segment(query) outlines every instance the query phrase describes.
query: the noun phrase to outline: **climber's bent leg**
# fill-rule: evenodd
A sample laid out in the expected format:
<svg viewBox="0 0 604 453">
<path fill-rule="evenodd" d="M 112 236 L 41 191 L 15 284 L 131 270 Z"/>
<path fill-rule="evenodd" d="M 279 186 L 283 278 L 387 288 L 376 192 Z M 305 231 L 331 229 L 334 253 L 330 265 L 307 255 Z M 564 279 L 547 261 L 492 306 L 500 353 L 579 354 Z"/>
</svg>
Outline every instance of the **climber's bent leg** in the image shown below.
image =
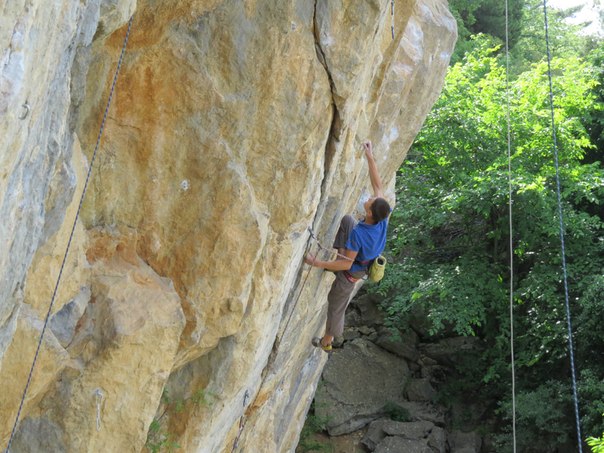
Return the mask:
<svg viewBox="0 0 604 453">
<path fill-rule="evenodd" d="M 345 215 L 341 220 L 340 225 L 333 244 L 333 248 L 340 250 L 343 250 L 354 227 L 356 226 L 357 222 L 351 215 Z"/>
<path fill-rule="evenodd" d="M 325 337 L 333 337 L 342 335 L 344 324 L 345 312 L 350 300 L 350 296 L 354 288 L 355 284 L 347 279 L 343 271 L 336 272 L 336 278 L 333 283 L 328 298 L 328 307 Z"/>
</svg>

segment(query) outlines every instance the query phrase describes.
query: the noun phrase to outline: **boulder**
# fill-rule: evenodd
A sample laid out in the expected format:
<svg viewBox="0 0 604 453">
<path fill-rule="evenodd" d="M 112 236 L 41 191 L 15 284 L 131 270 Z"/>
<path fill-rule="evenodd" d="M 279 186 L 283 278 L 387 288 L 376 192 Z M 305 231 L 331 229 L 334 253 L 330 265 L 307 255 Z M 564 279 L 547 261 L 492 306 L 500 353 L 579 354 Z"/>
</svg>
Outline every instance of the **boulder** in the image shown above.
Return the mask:
<svg viewBox="0 0 604 453">
<path fill-rule="evenodd" d="M 358 310 L 361 318 L 361 325 L 367 327 L 375 327 L 383 325 L 384 321 L 384 314 L 380 308 L 377 300 L 375 296 L 370 294 L 365 294 L 354 299 L 351 305 Z"/>
<path fill-rule="evenodd" d="M 416 402 L 408 401 L 401 403 L 401 406 L 409 413 L 411 421 L 428 421 L 440 426 L 445 426 L 445 409 L 442 407 L 430 402 Z"/>
<path fill-rule="evenodd" d="M 364 437 L 362 438 L 361 442 L 369 451 L 373 451 L 382 440 L 387 436 L 383 428 L 385 424 L 389 422 L 389 419 L 379 419 L 370 423 L 368 427 Z"/>
<path fill-rule="evenodd" d="M 385 406 L 389 403 L 403 403 L 404 382 L 409 378 L 409 370 L 405 360 L 383 350 L 367 340 L 360 338 L 347 343 L 344 348 L 333 353 L 325 367 L 322 381 L 315 396 L 316 412 L 319 417 L 327 419 L 327 429 L 330 435 L 338 435 L 355 431 L 383 415 Z"/>
<path fill-rule="evenodd" d="M 387 437 L 379 443 L 373 453 L 433 453 L 432 449 L 428 445 L 428 441 L 424 439 L 422 440 L 414 440 L 397 437 L 391 437 Z"/>
<path fill-rule="evenodd" d="M 482 437 L 476 432 L 470 432 L 454 431 L 449 434 L 449 441 L 452 453 L 480 453 L 482 445 Z"/>
<path fill-rule="evenodd" d="M 397 336 L 394 335 L 391 330 L 384 327 L 381 327 L 378 331 L 379 335 L 376 344 L 384 349 L 408 360 L 414 362 L 418 360 L 419 354 L 417 347 L 418 337 L 414 331 L 410 329 Z"/>
<path fill-rule="evenodd" d="M 382 428 L 385 434 L 389 436 L 396 436 L 408 439 L 422 439 L 428 436 L 428 435 L 434 427 L 433 423 L 428 421 L 408 422 L 387 421 Z"/>
<path fill-rule="evenodd" d="M 455 360 L 455 356 L 459 354 L 467 354 L 473 352 L 479 351 L 481 347 L 480 339 L 473 337 L 468 337 L 458 336 L 460 337 L 446 338 L 435 343 L 426 343 L 420 344 L 420 350 L 422 354 L 436 361 L 437 363 L 449 366 L 453 365 Z"/>
<path fill-rule="evenodd" d="M 437 453 L 446 453 L 448 450 L 447 433 L 442 427 L 434 426 L 431 431 L 428 438 L 428 445 Z"/>
<path fill-rule="evenodd" d="M 425 421 L 411 422 L 398 422 L 386 419 L 382 419 L 374 421 L 370 424 L 365 435 L 361 441 L 364 446 L 373 452 L 380 445 L 384 448 L 393 448 L 393 445 L 402 446 L 409 449 L 420 448 L 420 451 L 424 451 L 426 445 L 440 453 L 445 453 L 447 447 L 446 440 L 446 433 L 443 428 L 434 425 L 433 423 Z M 389 440 L 383 445 L 382 440 L 391 438 L 398 438 L 404 440 L 414 441 L 405 443 L 400 441 Z"/>
<path fill-rule="evenodd" d="M 411 401 L 421 401 L 425 402 L 434 400 L 436 396 L 436 390 L 432 386 L 429 379 L 425 378 L 420 379 L 412 379 L 408 381 L 406 389 L 407 398 Z"/>
</svg>

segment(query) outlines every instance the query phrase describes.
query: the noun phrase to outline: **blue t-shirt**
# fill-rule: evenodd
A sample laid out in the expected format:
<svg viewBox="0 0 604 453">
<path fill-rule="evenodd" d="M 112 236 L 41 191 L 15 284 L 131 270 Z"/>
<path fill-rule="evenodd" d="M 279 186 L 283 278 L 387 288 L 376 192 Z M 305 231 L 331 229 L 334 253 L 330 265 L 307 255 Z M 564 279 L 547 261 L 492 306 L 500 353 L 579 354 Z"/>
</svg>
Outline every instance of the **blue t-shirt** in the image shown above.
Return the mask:
<svg viewBox="0 0 604 453">
<path fill-rule="evenodd" d="M 346 249 L 357 252 L 355 260 L 349 272 L 355 272 L 367 270 L 370 261 L 378 257 L 385 248 L 388 223 L 388 217 L 376 224 L 367 224 L 363 222 L 359 222 L 353 229 L 345 245 Z"/>
</svg>

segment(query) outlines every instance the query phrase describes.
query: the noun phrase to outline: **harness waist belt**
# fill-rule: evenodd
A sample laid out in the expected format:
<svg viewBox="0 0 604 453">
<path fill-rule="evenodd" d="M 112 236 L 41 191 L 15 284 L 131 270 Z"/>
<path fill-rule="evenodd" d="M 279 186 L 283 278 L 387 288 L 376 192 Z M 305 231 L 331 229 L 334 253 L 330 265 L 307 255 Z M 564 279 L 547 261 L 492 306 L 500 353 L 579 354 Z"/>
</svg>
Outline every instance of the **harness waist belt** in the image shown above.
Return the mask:
<svg viewBox="0 0 604 453">
<path fill-rule="evenodd" d="M 353 277 L 348 271 L 343 271 L 344 273 L 344 275 L 348 281 L 352 283 L 356 283 L 356 282 L 361 279 Z"/>
</svg>

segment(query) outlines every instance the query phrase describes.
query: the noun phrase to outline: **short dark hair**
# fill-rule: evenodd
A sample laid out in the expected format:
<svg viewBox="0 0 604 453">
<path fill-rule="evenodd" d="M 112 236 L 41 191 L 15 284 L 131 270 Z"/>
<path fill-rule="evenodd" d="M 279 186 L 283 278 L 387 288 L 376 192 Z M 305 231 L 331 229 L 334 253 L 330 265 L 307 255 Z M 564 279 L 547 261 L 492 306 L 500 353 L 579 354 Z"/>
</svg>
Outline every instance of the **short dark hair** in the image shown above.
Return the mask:
<svg viewBox="0 0 604 453">
<path fill-rule="evenodd" d="M 378 197 L 374 201 L 371 206 L 372 218 L 377 223 L 385 219 L 390 215 L 391 209 L 389 203 L 383 198 Z"/>
</svg>

